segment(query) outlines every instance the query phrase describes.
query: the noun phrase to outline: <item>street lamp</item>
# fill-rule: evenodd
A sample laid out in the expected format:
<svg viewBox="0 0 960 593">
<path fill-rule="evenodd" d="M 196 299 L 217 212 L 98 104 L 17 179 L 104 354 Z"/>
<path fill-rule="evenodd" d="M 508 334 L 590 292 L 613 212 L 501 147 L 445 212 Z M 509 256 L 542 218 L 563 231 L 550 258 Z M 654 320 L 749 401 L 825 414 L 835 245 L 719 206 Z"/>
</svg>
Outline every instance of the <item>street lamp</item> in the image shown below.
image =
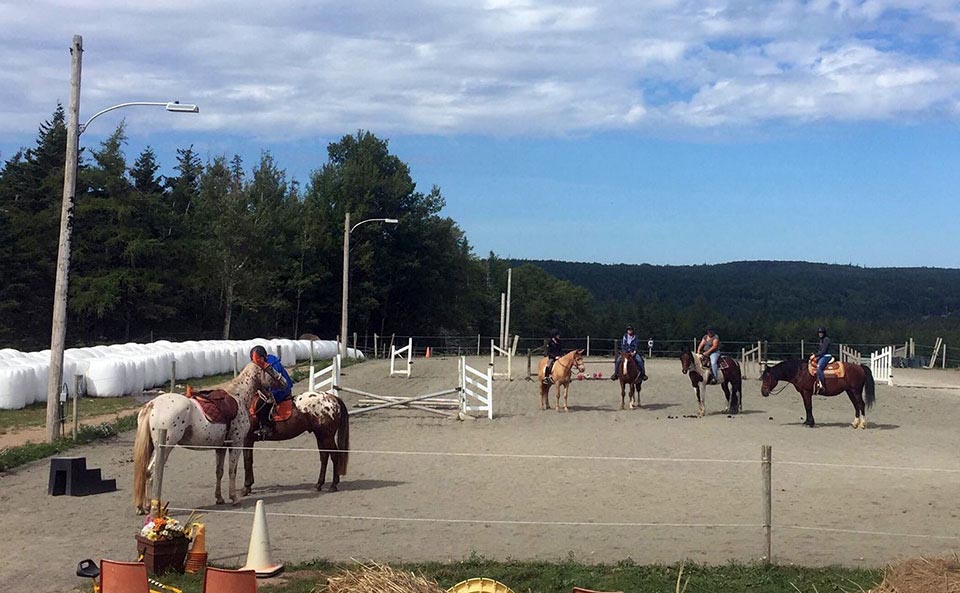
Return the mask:
<svg viewBox="0 0 960 593">
<path fill-rule="evenodd" d="M 73 223 L 73 206 L 79 155 L 79 137 L 93 120 L 107 112 L 129 106 L 161 106 L 172 112 L 199 113 L 197 105 L 181 104 L 177 102 L 131 102 L 115 105 L 96 113 L 83 124 L 79 124 L 79 111 L 82 51 L 82 37 L 75 34 L 71 48 L 72 63 L 70 100 L 67 121 L 67 138 L 61 220 L 54 301 L 47 397 L 47 412 L 46 416 L 47 440 L 52 443 L 58 436 L 59 395 L 63 378 L 63 364 L 66 326 L 66 312 L 71 234 Z"/>
<path fill-rule="evenodd" d="M 398 219 L 390 218 L 376 218 L 366 219 L 357 223 L 351 227 L 350 222 L 350 215 L 348 211 L 345 215 L 343 250 L 342 306 L 341 313 L 340 354 L 343 360 L 347 358 L 347 336 L 348 302 L 349 264 L 349 250 L 350 234 L 358 227 L 363 224 L 371 222 L 382 222 L 386 224 L 398 224 Z"/>
</svg>

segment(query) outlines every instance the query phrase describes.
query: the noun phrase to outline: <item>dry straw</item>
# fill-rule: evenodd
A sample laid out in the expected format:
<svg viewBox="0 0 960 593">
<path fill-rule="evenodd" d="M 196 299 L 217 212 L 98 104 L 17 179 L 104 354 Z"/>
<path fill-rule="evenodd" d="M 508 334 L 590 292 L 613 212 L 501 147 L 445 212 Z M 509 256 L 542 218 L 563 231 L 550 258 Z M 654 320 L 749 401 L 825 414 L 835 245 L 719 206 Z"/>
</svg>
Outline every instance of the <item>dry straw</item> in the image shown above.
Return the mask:
<svg viewBox="0 0 960 593">
<path fill-rule="evenodd" d="M 921 558 L 908 560 L 895 566 L 888 566 L 884 573 L 884 578 L 880 585 L 870 591 L 870 593 L 960 593 L 960 559 L 956 555 L 951 558 L 929 559 Z"/>
<path fill-rule="evenodd" d="M 372 563 L 362 564 L 356 569 L 342 571 L 336 575 L 328 578 L 326 585 L 315 587 L 311 593 L 447 593 L 436 582 L 411 572 L 395 570 L 387 566 Z"/>
</svg>

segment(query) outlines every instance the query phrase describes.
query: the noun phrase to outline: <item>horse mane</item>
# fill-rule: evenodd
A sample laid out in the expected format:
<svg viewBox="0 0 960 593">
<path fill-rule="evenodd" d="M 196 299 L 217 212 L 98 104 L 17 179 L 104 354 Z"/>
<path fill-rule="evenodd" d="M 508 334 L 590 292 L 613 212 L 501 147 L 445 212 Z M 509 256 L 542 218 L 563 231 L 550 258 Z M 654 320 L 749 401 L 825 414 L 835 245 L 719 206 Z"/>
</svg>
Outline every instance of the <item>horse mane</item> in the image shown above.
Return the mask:
<svg viewBox="0 0 960 593">
<path fill-rule="evenodd" d="M 773 366 L 766 369 L 766 372 L 771 372 L 775 378 L 779 379 L 786 378 L 793 376 L 807 364 L 803 359 L 790 359 L 781 362 Z"/>
</svg>

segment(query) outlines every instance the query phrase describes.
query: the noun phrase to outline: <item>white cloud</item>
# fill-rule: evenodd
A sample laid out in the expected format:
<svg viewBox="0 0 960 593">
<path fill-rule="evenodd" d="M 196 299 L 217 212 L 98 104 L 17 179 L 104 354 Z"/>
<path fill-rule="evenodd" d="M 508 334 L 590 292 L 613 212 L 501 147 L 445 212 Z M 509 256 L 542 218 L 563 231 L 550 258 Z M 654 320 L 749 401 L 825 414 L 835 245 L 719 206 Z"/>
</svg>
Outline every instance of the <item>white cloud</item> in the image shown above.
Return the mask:
<svg viewBox="0 0 960 593">
<path fill-rule="evenodd" d="M 752 125 L 785 120 L 887 120 L 934 116 L 956 119 L 960 95 L 960 13 L 954 0 L 786 0 L 776 3 L 741 0 L 653 0 L 633 5 L 604 1 L 488 0 L 484 3 L 435 1 L 340 3 L 280 2 L 268 7 L 252 0 L 148 2 L 144 0 L 34 0 L 29 3 L 0 0 L 0 135 L 32 134 L 57 101 L 67 100 L 70 38 L 77 31 L 85 36 L 82 113 L 122 101 L 178 99 L 201 104 L 201 117 L 168 119 L 157 113 L 129 116 L 131 126 L 181 126 L 235 133 L 290 137 L 344 132 L 362 127 L 385 133 L 573 134 L 623 128 L 691 128 Z M 48 19 L 69 10 L 71 19 Z"/>
</svg>

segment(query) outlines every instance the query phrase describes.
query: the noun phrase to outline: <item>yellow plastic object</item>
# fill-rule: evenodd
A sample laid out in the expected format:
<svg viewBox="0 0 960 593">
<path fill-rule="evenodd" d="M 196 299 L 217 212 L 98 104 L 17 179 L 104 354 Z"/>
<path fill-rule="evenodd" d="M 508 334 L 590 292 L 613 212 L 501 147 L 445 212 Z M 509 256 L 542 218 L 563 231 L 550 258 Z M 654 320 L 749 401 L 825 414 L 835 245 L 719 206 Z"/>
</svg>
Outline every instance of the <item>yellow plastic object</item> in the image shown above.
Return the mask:
<svg viewBox="0 0 960 593">
<path fill-rule="evenodd" d="M 448 589 L 448 593 L 514 593 L 509 587 L 495 580 L 486 578 L 473 578 L 461 582 Z"/>
</svg>

